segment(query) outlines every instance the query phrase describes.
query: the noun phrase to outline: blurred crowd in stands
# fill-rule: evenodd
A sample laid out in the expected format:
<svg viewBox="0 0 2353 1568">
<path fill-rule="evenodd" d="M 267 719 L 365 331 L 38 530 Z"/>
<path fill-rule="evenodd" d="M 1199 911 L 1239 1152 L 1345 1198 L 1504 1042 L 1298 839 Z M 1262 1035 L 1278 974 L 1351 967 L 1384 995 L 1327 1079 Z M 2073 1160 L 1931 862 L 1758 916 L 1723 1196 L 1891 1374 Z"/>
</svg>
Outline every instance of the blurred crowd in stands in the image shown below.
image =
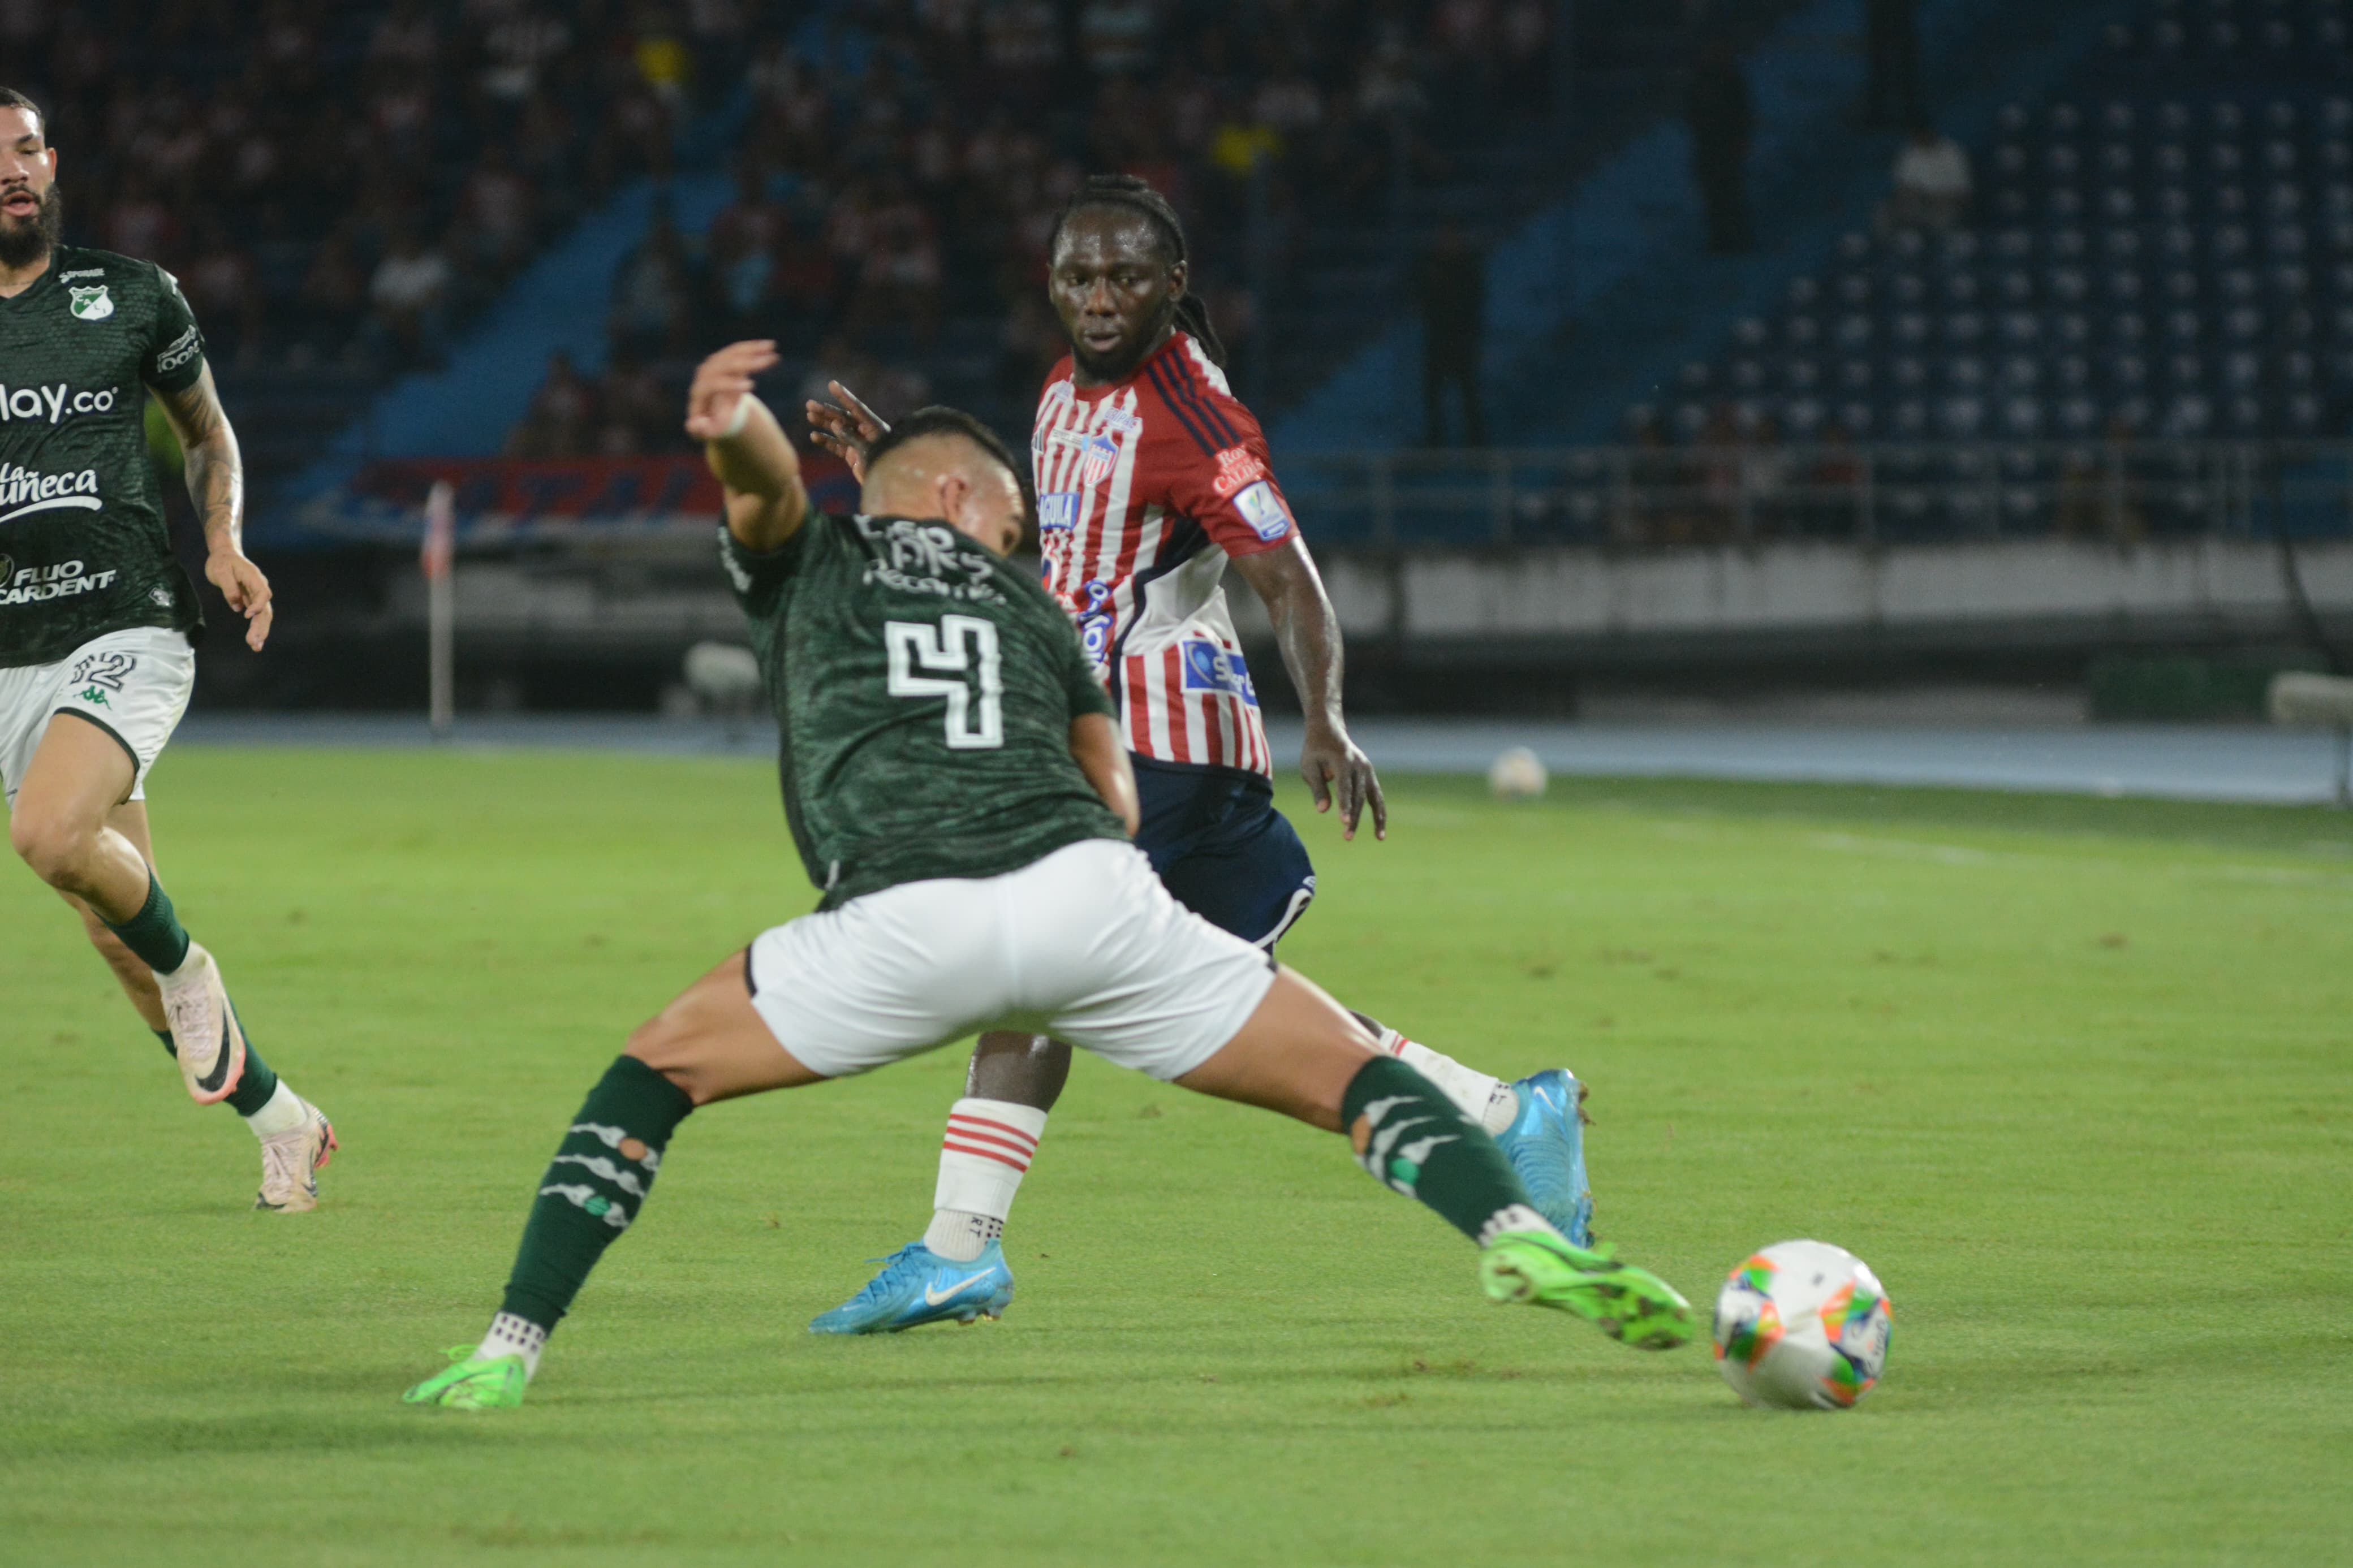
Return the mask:
<svg viewBox="0 0 2353 1568">
<path fill-rule="evenodd" d="M 179 274 L 221 361 L 346 362 L 388 370 L 435 362 L 449 331 L 492 294 L 536 248 L 622 179 L 668 170 L 679 129 L 695 107 L 697 83 L 725 80 L 744 39 L 744 8 L 733 0 L 694 0 L 680 8 L 593 0 L 399 0 L 369 5 L 290 0 L 8 0 L 0 6 L 0 77 L 45 106 L 72 240 L 156 260 Z"/>
<path fill-rule="evenodd" d="M 2148 464 L 2178 465 L 2181 458 L 2144 447 L 2128 422 L 2114 420 L 2094 438 L 2052 447 L 2021 445 L 1999 450 L 1895 445 L 1867 449 L 1834 417 L 1804 440 L 1788 440 L 1771 414 L 1722 401 L 1710 407 L 1705 426 L 1679 446 L 1651 407 L 1630 413 L 1607 531 L 1617 543 L 1658 545 L 1716 545 L 1803 538 L 1849 540 L 1897 534 L 1932 514 L 1961 531 L 1993 531 L 2004 525 L 2082 541 L 2131 545 L 2153 531 L 2145 499 L 2155 479 Z M 2178 484 L 2171 497 L 2195 514 L 2203 503 L 2183 500 Z"/>
<path fill-rule="evenodd" d="M 696 354 L 733 337 L 775 337 L 817 393 L 837 376 L 888 415 L 919 404 L 934 390 L 917 366 L 944 355 L 982 355 L 1001 395 L 1026 398 L 1064 347 L 1042 289 L 1054 214 L 1089 173 L 1119 170 L 1145 176 L 1184 214 L 1194 240 L 1194 280 L 1230 347 L 1243 353 L 1252 327 L 1247 268 L 1251 204 L 1282 233 L 1304 206 L 1378 203 L 1398 155 L 1431 161 L 1425 117 L 1451 104 L 1540 104 L 1549 81 L 1549 0 L 851 0 L 748 40 L 747 101 L 733 159 L 733 195 L 705 235 L 687 236 L 662 220 L 616 276 L 607 368 L 593 381 L 557 363 L 512 448 L 539 455 L 667 449 L 680 445 L 674 396 Z"/>
</svg>

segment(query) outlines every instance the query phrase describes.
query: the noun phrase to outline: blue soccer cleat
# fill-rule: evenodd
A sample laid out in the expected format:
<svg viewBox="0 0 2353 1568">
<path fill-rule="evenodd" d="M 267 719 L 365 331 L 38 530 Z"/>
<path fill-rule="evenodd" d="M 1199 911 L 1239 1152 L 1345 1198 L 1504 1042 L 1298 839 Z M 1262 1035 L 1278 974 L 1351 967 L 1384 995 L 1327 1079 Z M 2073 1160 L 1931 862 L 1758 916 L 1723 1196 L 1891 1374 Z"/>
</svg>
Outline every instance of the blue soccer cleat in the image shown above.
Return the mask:
<svg viewBox="0 0 2353 1568">
<path fill-rule="evenodd" d="M 999 1319 L 1013 1296 L 1013 1279 L 998 1242 L 990 1241 L 976 1260 L 962 1263 L 940 1258 L 921 1242 L 910 1244 L 887 1258 L 880 1273 L 849 1301 L 813 1319 L 807 1326 L 814 1333 L 855 1334 L 897 1331 L 923 1324 L 952 1320 L 967 1324 L 981 1317 Z"/>
<path fill-rule="evenodd" d="M 1577 1248 L 1592 1247 L 1590 1226 L 1593 1204 L 1584 1160 L 1580 1105 L 1585 1088 L 1567 1069 L 1549 1069 L 1525 1077 L 1514 1084 L 1521 1108 L 1512 1125 L 1495 1140 L 1528 1190 L 1535 1206 Z"/>
</svg>

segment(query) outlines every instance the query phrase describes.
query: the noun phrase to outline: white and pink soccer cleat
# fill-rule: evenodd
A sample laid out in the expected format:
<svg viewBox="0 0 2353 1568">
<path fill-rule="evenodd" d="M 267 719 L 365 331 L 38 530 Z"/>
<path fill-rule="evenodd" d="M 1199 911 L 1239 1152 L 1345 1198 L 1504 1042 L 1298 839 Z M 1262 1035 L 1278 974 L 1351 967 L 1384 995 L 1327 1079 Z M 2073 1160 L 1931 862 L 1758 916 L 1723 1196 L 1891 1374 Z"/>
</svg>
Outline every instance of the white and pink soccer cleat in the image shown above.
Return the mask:
<svg viewBox="0 0 2353 1568">
<path fill-rule="evenodd" d="M 315 1207 L 317 1200 L 316 1172 L 324 1167 L 339 1146 L 331 1122 L 316 1107 L 303 1100 L 304 1121 L 294 1129 L 261 1139 L 262 1181 L 254 1207 L 277 1212 L 304 1212 Z"/>
<path fill-rule="evenodd" d="M 216 963 L 207 951 L 192 942 L 183 965 L 169 977 L 157 976 L 178 1064 L 191 1096 L 200 1104 L 218 1103 L 235 1090 L 242 1077 L 248 1050 Z"/>
</svg>

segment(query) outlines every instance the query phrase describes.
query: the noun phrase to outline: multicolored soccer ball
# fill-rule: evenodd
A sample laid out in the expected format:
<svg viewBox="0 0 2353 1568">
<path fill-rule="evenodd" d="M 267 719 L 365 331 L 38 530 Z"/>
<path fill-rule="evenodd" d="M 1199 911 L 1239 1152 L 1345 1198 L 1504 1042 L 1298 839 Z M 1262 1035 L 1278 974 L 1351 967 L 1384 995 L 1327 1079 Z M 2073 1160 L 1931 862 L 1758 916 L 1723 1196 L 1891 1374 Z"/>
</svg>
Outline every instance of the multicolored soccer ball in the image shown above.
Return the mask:
<svg viewBox="0 0 2353 1568">
<path fill-rule="evenodd" d="M 1716 1300 L 1712 1334 L 1719 1369 L 1737 1394 L 1749 1405 L 1792 1408 L 1851 1409 L 1876 1383 L 1883 1371 L 1891 1333 L 1891 1307 L 1885 1291 L 1868 1265 L 1841 1247 L 1811 1239 L 1778 1242 L 1753 1255 L 1732 1272 Z"/>
</svg>

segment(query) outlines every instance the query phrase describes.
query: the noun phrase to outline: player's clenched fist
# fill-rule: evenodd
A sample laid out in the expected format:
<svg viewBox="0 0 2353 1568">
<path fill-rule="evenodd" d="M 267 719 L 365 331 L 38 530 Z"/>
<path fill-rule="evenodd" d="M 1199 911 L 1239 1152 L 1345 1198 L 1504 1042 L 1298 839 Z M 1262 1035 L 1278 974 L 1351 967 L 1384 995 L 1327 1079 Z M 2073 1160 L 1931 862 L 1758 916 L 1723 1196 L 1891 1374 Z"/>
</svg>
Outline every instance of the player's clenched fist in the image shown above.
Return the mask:
<svg viewBox="0 0 2353 1568">
<path fill-rule="evenodd" d="M 685 432 L 701 441 L 722 439 L 742 431 L 743 400 L 753 394 L 754 377 L 776 366 L 779 358 L 773 340 L 752 340 L 728 345 L 707 357 L 698 368 L 689 390 Z"/>
</svg>

